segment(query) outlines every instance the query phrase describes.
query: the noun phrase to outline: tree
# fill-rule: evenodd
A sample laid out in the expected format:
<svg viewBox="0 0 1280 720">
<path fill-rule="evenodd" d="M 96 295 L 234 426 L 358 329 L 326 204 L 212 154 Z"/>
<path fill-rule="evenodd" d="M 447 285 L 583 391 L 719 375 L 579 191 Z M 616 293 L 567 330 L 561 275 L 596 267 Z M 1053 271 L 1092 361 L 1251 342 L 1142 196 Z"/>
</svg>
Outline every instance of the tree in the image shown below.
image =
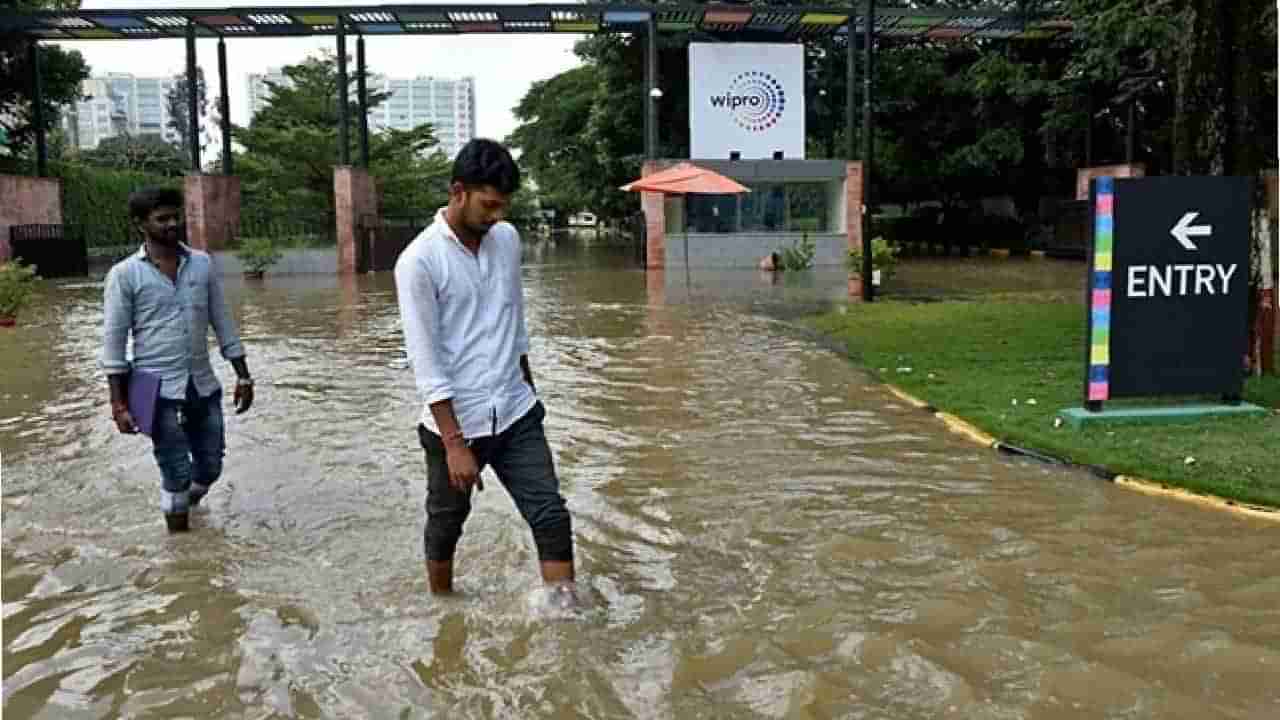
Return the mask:
<svg viewBox="0 0 1280 720">
<path fill-rule="evenodd" d="M 10 153 L 8 157 L 0 156 L 0 161 L 11 167 L 21 165 L 21 158 L 28 155 L 35 143 L 34 115 L 31 99 L 33 70 L 29 61 L 30 40 L 20 35 L 0 33 L 0 124 L 6 132 Z M 44 106 L 43 111 L 46 132 L 57 124 L 59 107 L 80 100 L 80 84 L 89 74 L 89 68 L 78 51 L 67 51 L 55 46 L 41 46 L 39 55 Z M 19 11 L 78 8 L 79 2 L 64 0 L 17 0 L 9 2 Z"/>
<path fill-rule="evenodd" d="M 334 214 L 333 168 L 338 159 L 337 57 L 328 51 L 281 70 L 291 81 L 286 84 L 269 83 L 272 93 L 267 105 L 255 115 L 248 127 L 233 127 L 233 136 L 245 149 L 237 158 L 237 174 L 241 177 L 246 203 L 262 212 L 316 216 Z M 389 213 L 434 209 L 445 202 L 451 165 L 441 152 L 430 125 L 422 125 L 407 131 L 388 129 L 370 134 L 370 172 L 378 181 L 382 209 Z M 349 79 L 350 117 L 358 117 L 354 73 Z M 375 107 L 387 98 L 385 93 L 369 92 L 369 108 Z M 358 132 L 350 133 L 351 157 L 357 156 Z"/>
<path fill-rule="evenodd" d="M 563 218 L 589 208 L 593 194 L 584 186 L 601 175 L 597 150 L 588 131 L 601 80 L 595 65 L 583 65 L 544 81 L 535 82 L 513 112 L 521 124 L 506 141 L 520 152 L 520 163 L 541 189 L 543 203 Z"/>
<path fill-rule="evenodd" d="M 972 202 L 985 195 L 1011 194 L 1025 213 L 1034 210 L 1041 196 L 1071 196 L 1074 167 L 1124 161 L 1130 136 L 1134 159 L 1147 165 L 1149 174 L 1233 169 L 1246 175 L 1276 164 L 1276 6 L 1268 0 L 914 0 L 914 8 L 960 10 L 984 7 L 1017 14 L 1052 13 L 1073 17 L 1077 31 L 1051 41 L 967 39 L 960 41 L 882 37 L 877 41 L 875 116 L 877 129 L 872 194 L 878 201 Z M 545 82 L 525 98 L 522 124 L 511 140 L 524 149 L 538 181 L 575 205 L 613 219 L 634 211 L 636 199 L 610 190 L 640 173 L 643 143 L 643 37 L 601 36 L 579 42 L 576 51 L 587 70 L 575 69 Z M 846 156 L 847 40 L 829 37 L 806 42 L 808 147 L 818 156 Z M 660 156 L 688 156 L 687 42 L 702 38 L 697 34 L 659 36 L 661 85 L 665 94 L 659 106 Z M 595 84 L 595 100 L 583 106 L 588 74 Z M 857 86 L 855 128 L 861 124 L 861 97 Z M 557 107 L 561 93 L 573 99 Z"/>
<path fill-rule="evenodd" d="M 178 146 L 155 134 L 133 135 L 126 134 L 103 138 L 95 149 L 82 151 L 79 156 L 81 162 L 86 165 L 113 169 L 138 171 L 171 177 L 183 176 L 187 169 L 187 160 Z"/>
<path fill-rule="evenodd" d="M 168 127 L 178 135 L 178 146 L 183 155 L 189 155 L 192 140 L 190 136 L 190 120 L 188 91 L 189 83 L 184 73 L 176 78 L 166 97 L 166 103 L 169 116 Z M 197 128 L 207 114 L 207 88 L 202 67 L 197 67 Z M 200 133 L 197 132 L 196 142 L 200 142 Z"/>
</svg>

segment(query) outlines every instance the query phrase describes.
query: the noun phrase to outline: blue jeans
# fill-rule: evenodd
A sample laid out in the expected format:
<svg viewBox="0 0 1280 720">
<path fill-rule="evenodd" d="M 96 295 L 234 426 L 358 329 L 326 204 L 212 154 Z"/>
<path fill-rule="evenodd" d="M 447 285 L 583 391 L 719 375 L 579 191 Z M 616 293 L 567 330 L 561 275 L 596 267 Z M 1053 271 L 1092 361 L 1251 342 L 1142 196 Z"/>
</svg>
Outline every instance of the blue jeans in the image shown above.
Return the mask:
<svg viewBox="0 0 1280 720">
<path fill-rule="evenodd" d="M 220 390 L 201 398 L 193 385 L 189 383 L 185 400 L 159 399 L 153 432 L 154 455 L 162 477 L 161 508 L 165 513 L 184 513 L 201 500 L 221 474 L 225 448 L 224 425 Z"/>
</svg>

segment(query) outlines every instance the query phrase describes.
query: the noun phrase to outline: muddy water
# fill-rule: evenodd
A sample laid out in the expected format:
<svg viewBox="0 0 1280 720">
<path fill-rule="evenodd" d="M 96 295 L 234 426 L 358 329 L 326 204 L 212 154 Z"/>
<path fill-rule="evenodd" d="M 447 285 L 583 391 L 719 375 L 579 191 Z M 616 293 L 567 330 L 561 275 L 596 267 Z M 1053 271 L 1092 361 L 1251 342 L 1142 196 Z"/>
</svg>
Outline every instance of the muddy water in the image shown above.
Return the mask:
<svg viewBox="0 0 1280 720">
<path fill-rule="evenodd" d="M 429 599 L 420 567 L 424 469 L 412 429 L 416 406 L 400 344 L 391 278 L 275 278 L 230 290 L 258 380 L 259 404 L 245 417 L 228 416 L 227 471 L 188 535 L 170 538 L 156 509 L 158 477 L 145 440 L 114 434 L 93 363 L 100 335 L 101 288 L 89 283 L 52 292 L 18 330 L 0 334 L 0 450 L 3 454 L 3 710 L 6 718 L 214 717 L 219 718 L 1280 718 L 1280 528 L 1133 495 L 1085 476 L 998 457 L 945 433 L 933 420 L 901 405 L 852 367 L 773 319 L 773 309 L 829 299 L 828 280 L 774 284 L 756 275 L 646 274 L 613 262 L 537 255 L 525 269 L 534 368 L 548 413 L 548 431 L 575 523 L 585 608 L 573 617 L 550 616 L 536 607 L 533 543 L 497 483 L 479 497 L 460 551 L 459 598 Z"/>
</svg>

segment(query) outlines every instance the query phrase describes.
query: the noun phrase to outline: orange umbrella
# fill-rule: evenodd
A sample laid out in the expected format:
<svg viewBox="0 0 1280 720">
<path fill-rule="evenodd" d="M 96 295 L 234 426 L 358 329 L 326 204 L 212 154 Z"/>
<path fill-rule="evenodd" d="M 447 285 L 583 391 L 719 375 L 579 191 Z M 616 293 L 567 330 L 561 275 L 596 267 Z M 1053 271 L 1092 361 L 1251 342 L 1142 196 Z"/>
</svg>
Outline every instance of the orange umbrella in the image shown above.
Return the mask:
<svg viewBox="0 0 1280 720">
<path fill-rule="evenodd" d="M 644 177 L 621 187 L 621 190 L 631 192 L 655 192 L 671 195 L 698 194 L 737 194 L 750 192 L 750 189 L 723 175 L 687 162 L 683 162 L 670 168 Z"/>
</svg>

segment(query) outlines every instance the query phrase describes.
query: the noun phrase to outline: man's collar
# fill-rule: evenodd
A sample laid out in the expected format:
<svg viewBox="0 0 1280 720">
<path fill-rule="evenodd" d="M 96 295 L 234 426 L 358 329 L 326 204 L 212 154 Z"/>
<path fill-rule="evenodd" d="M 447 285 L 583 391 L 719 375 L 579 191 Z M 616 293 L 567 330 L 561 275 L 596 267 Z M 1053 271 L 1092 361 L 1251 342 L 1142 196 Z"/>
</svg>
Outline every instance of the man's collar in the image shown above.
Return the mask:
<svg viewBox="0 0 1280 720">
<path fill-rule="evenodd" d="M 447 214 L 447 206 L 442 208 L 437 212 L 436 221 L 439 225 L 441 230 L 448 238 L 461 247 L 465 248 L 465 245 L 457 235 L 448 221 Z"/>
<path fill-rule="evenodd" d="M 133 256 L 146 262 L 154 264 L 147 252 L 146 240 L 141 245 L 138 252 Z M 191 248 L 184 243 L 179 242 L 177 252 L 180 262 L 185 260 L 190 254 Z"/>
<path fill-rule="evenodd" d="M 461 247 L 466 248 L 466 244 L 462 242 L 448 221 L 447 214 L 448 206 L 438 209 L 435 222 L 440 225 L 441 231 L 445 233 L 447 237 L 451 239 Z M 481 245 L 484 246 L 484 240 L 488 238 L 493 232 L 493 227 L 481 237 Z"/>
</svg>

